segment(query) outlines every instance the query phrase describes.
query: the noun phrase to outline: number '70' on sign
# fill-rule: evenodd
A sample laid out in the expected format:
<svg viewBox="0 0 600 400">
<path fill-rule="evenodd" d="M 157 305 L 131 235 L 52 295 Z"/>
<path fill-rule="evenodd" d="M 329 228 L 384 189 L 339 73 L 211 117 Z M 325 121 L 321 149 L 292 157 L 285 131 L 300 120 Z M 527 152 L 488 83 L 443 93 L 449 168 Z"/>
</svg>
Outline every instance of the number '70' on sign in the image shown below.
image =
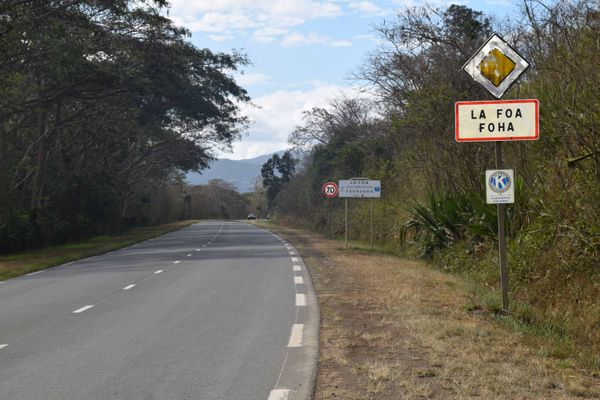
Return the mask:
<svg viewBox="0 0 600 400">
<path fill-rule="evenodd" d="M 339 190 L 338 185 L 334 182 L 327 182 L 323 184 L 322 188 L 322 192 L 325 197 L 329 198 L 333 198 L 337 197 Z"/>
</svg>

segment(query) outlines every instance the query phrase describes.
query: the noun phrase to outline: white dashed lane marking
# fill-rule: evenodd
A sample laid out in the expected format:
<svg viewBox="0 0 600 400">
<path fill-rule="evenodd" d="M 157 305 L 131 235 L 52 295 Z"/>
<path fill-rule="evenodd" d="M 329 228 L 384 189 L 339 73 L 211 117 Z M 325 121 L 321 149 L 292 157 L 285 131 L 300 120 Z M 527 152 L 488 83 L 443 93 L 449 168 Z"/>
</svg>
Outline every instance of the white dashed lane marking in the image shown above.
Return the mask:
<svg viewBox="0 0 600 400">
<path fill-rule="evenodd" d="M 181 262 L 182 261 L 178 260 L 173 263 L 176 264 L 177 264 Z"/>
<path fill-rule="evenodd" d="M 75 314 L 78 314 L 90 309 L 94 307 L 93 305 L 87 305 L 85 306 L 80 308 L 72 312 Z"/>
<path fill-rule="evenodd" d="M 303 284 L 304 282 L 303 277 L 301 276 L 295 276 L 294 279 L 294 283 L 297 284 Z"/>
<path fill-rule="evenodd" d="M 297 265 L 294 265 L 293 267 L 293 271 L 302 271 L 301 266 Z"/>
<path fill-rule="evenodd" d="M 288 400 L 289 396 L 290 390 L 284 389 L 278 389 L 276 390 L 272 390 L 267 400 Z"/>
<path fill-rule="evenodd" d="M 33 276 L 41 273 L 45 271 L 42 270 L 41 271 L 31 272 L 33 273 L 28 273 L 27 276 Z"/>
<path fill-rule="evenodd" d="M 187 257 L 191 257 L 193 255 L 191 254 L 187 254 Z"/>
<path fill-rule="evenodd" d="M 0 349 L 2 349 L 8 346 L 8 344 L 0 344 Z"/>
<path fill-rule="evenodd" d="M 129 290 L 136 286 L 135 284 L 131 284 L 123 288 L 123 290 Z"/>
<path fill-rule="evenodd" d="M 292 327 L 291 333 L 288 345 L 287 347 L 300 347 L 302 346 L 302 342 L 303 334 L 304 324 L 294 324 Z"/>
<path fill-rule="evenodd" d="M 296 294 L 296 306 L 306 306 L 306 295 L 304 294 Z"/>
<path fill-rule="evenodd" d="M 153 273 L 155 274 L 159 274 L 163 272 L 163 270 L 158 270 Z"/>
<path fill-rule="evenodd" d="M 292 262 L 299 262 L 299 259 L 297 257 L 293 257 L 291 258 Z"/>
</svg>

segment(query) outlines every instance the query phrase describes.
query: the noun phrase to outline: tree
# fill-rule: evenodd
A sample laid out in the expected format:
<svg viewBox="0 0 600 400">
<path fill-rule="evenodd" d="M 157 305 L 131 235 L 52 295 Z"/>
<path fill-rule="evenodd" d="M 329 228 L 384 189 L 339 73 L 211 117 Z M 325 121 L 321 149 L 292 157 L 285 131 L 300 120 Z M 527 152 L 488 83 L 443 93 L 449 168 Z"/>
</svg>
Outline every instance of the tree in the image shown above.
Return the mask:
<svg viewBox="0 0 600 400">
<path fill-rule="evenodd" d="M 293 177 L 295 170 L 296 161 L 293 157 L 290 151 L 286 151 L 281 157 L 277 154 L 275 154 L 261 167 L 261 175 L 263 179 L 263 185 L 266 189 L 267 202 L 269 209 L 272 207 L 279 192 Z"/>
<path fill-rule="evenodd" d="M 268 207 L 267 206 L 266 191 L 263 185 L 262 181 L 262 177 L 257 176 L 254 182 L 252 191 L 244 194 L 249 204 L 249 211 L 255 213 L 259 219 L 266 217 Z"/>
<path fill-rule="evenodd" d="M 232 183 L 218 179 L 212 179 L 205 185 L 193 186 L 190 191 L 191 218 L 207 218 L 236 219 L 245 218 L 248 206 L 247 200 L 239 193 L 237 189 Z"/>
<path fill-rule="evenodd" d="M 150 189 L 177 179 L 180 172 L 204 168 L 211 159 L 213 146 L 227 147 L 239 136 L 247 121 L 240 113 L 238 103 L 250 101 L 246 91 L 237 85 L 230 73 L 248 62 L 241 54 L 220 54 L 194 47 L 187 40 L 189 33 L 161 15 L 167 2 L 160 0 L 96 2 L 91 0 L 23 1 L 9 0 L 0 4 L 0 17 L 3 22 L 0 32 L 0 115 L 0 191 L 0 247 L 38 245 L 57 237 L 53 232 L 54 226 L 61 225 L 75 237 L 80 232 L 101 231 L 110 227 L 116 228 L 136 220 Z M 13 235 L 15 231 L 33 232 L 22 240 Z M 78 221 L 85 221 L 86 229 L 78 229 Z M 9 239 L 14 244 L 4 246 Z"/>
</svg>

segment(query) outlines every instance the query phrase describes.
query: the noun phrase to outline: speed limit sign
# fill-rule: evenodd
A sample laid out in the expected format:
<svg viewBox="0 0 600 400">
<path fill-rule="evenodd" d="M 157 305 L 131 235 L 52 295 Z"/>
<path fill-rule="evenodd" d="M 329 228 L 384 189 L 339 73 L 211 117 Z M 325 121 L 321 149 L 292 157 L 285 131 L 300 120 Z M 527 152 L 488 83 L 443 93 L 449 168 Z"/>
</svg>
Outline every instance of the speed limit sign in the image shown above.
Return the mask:
<svg viewBox="0 0 600 400">
<path fill-rule="evenodd" d="M 337 197 L 339 191 L 338 186 L 335 182 L 327 182 L 323 184 L 322 188 L 322 192 L 325 197 L 329 198 L 333 198 Z"/>
</svg>

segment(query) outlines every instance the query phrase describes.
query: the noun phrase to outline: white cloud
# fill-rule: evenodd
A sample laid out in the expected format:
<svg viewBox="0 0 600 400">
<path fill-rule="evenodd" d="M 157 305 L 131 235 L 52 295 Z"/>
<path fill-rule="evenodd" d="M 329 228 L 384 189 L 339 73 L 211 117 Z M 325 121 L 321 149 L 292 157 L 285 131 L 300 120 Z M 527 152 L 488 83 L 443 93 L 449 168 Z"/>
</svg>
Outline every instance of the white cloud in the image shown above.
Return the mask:
<svg viewBox="0 0 600 400">
<path fill-rule="evenodd" d="M 302 45 L 311 44 L 321 44 L 333 47 L 348 47 L 353 45 L 352 41 L 342 40 L 337 40 L 333 39 L 328 36 L 324 35 L 319 35 L 312 32 L 306 35 L 295 32 L 290 34 L 283 38 L 281 44 L 286 47 L 294 47 Z"/>
<path fill-rule="evenodd" d="M 224 153 L 219 155 L 221 157 L 237 159 L 251 158 L 274 151 L 281 150 L 287 148 L 287 138 L 296 126 L 302 123 L 302 112 L 307 111 L 315 107 L 322 107 L 327 105 L 329 100 L 344 95 L 349 96 L 358 95 L 353 88 L 335 85 L 316 81 L 311 83 L 311 87 L 304 90 L 281 90 L 258 97 L 252 100 L 258 107 L 243 105 L 243 113 L 248 116 L 253 123 L 250 128 L 247 136 L 243 137 L 241 142 L 235 143 L 233 147 L 233 154 Z"/>
<path fill-rule="evenodd" d="M 370 1 L 353 1 L 349 3 L 348 7 L 352 10 L 364 13 L 370 16 L 382 16 L 390 14 L 390 10 L 383 9 L 376 4 Z"/>
<path fill-rule="evenodd" d="M 243 87 L 266 83 L 268 82 L 269 78 L 266 74 L 255 72 L 250 73 L 246 73 L 240 74 L 235 76 L 236 82 Z"/>
<path fill-rule="evenodd" d="M 230 35 L 221 35 L 211 34 L 207 36 L 210 39 L 217 42 L 220 42 L 228 40 L 235 38 L 234 37 Z"/>
<path fill-rule="evenodd" d="M 205 32 L 214 34 L 217 39 L 238 35 L 249 35 L 258 41 L 267 42 L 275 40 L 275 38 L 285 34 L 291 29 L 312 20 L 323 18 L 332 18 L 343 14 L 342 7 L 333 0 L 190 0 L 172 0 L 170 13 L 173 20 L 179 25 L 185 26 L 193 32 Z"/>
<path fill-rule="evenodd" d="M 288 148 L 286 143 L 262 141 L 248 141 L 244 140 L 243 142 L 239 142 L 233 145 L 233 153 L 227 153 L 217 154 L 218 158 L 225 158 L 239 160 L 252 158 L 263 155 L 276 152 Z"/>
<path fill-rule="evenodd" d="M 485 2 L 490 5 L 494 6 L 511 7 L 515 7 L 515 3 L 509 0 L 486 0 Z"/>
</svg>

